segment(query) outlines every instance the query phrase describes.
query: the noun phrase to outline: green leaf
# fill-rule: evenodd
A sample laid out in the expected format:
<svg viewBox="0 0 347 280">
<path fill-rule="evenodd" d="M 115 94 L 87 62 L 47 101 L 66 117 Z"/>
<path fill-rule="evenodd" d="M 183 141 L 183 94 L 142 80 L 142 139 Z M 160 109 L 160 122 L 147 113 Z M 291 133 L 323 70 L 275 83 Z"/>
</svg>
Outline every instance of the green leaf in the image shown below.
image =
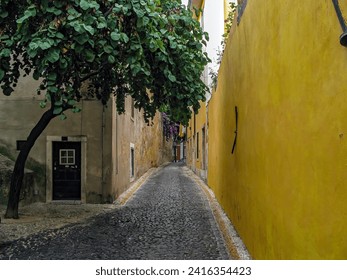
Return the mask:
<svg viewBox="0 0 347 280">
<path fill-rule="evenodd" d="M 139 17 L 137 22 L 137 26 L 138 28 L 148 25 L 149 21 L 150 21 L 149 18 L 144 16 L 145 17 Z"/>
<path fill-rule="evenodd" d="M 138 17 L 140 18 L 144 17 L 145 13 L 143 10 L 138 9 L 134 8 L 134 10 Z"/>
<path fill-rule="evenodd" d="M 48 54 L 47 57 L 48 61 L 52 63 L 54 63 L 58 61 L 60 57 L 60 50 L 58 49 L 51 49 Z"/>
<path fill-rule="evenodd" d="M 122 9 L 123 6 L 117 3 L 114 5 L 113 11 L 117 13 L 119 13 Z"/>
<path fill-rule="evenodd" d="M 111 35 L 111 39 L 114 41 L 119 41 L 120 37 L 121 39 L 121 34 L 120 34 L 116 32 L 112 32 Z"/>
<path fill-rule="evenodd" d="M 10 38 L 10 36 L 6 35 L 2 35 L 1 37 L 0 35 L 0 40 L 6 40 Z"/>
<path fill-rule="evenodd" d="M 168 78 L 171 82 L 176 82 L 176 77 L 171 73 L 169 73 Z"/>
<path fill-rule="evenodd" d="M 60 116 L 61 121 L 62 120 L 66 120 L 67 118 L 67 117 L 63 112 Z"/>
<path fill-rule="evenodd" d="M 41 101 L 39 104 L 41 108 L 45 108 L 46 106 L 46 101 Z"/>
<path fill-rule="evenodd" d="M 72 21 L 71 23 L 70 21 L 70 26 L 73 27 L 76 32 L 81 33 L 85 30 L 82 29 L 82 25 L 77 21 Z"/>
<path fill-rule="evenodd" d="M 81 0 L 80 3 L 80 7 L 84 10 L 93 9 L 91 8 L 99 9 L 100 7 L 100 5 L 95 1 L 91 1 Z"/>
<path fill-rule="evenodd" d="M 149 47 L 151 52 L 155 52 L 158 48 L 158 45 L 156 41 L 152 39 L 150 41 Z"/>
<path fill-rule="evenodd" d="M 81 112 L 81 109 L 78 107 L 74 107 L 72 110 L 73 113 L 77 113 Z"/>
<path fill-rule="evenodd" d="M 45 96 L 47 101 L 48 100 L 50 103 L 51 101 L 51 95 L 47 93 Z"/>
<path fill-rule="evenodd" d="M 135 77 L 142 69 L 141 66 L 138 64 L 132 64 L 131 67 L 132 73 Z"/>
<path fill-rule="evenodd" d="M 123 42 L 126 43 L 129 41 L 129 37 L 124 33 L 121 33 L 120 35 Z"/>
<path fill-rule="evenodd" d="M 138 50 L 142 48 L 141 44 L 137 41 L 135 41 L 135 40 L 131 42 L 130 49 L 133 50 Z"/>
<path fill-rule="evenodd" d="M 85 0 L 81 0 L 80 3 L 80 7 L 84 10 L 86 10 L 90 8 L 90 3 L 89 2 Z"/>
<path fill-rule="evenodd" d="M 161 34 L 165 35 L 168 31 L 167 29 L 160 29 Z"/>
<path fill-rule="evenodd" d="M 50 13 L 53 13 L 55 15 L 59 15 L 63 12 L 61 10 L 54 7 L 48 7 L 46 11 Z"/>
<path fill-rule="evenodd" d="M 63 58 L 59 60 L 59 63 L 60 67 L 62 70 L 67 69 L 68 65 L 68 63 L 67 59 Z"/>
<path fill-rule="evenodd" d="M 86 34 L 82 34 L 78 36 L 74 39 L 81 45 L 84 45 L 87 41 L 88 43 L 89 38 L 90 37 Z"/>
<path fill-rule="evenodd" d="M 57 107 L 62 107 L 63 103 L 63 101 L 61 100 L 59 100 L 55 102 L 54 106 Z"/>
<path fill-rule="evenodd" d="M 94 48 L 95 44 L 93 40 L 91 39 L 89 39 L 88 42 L 91 47 Z"/>
<path fill-rule="evenodd" d="M 55 35 L 55 37 L 60 39 L 64 39 L 64 35 L 62 33 L 58 32 L 56 32 Z"/>
<path fill-rule="evenodd" d="M 49 73 L 49 75 L 47 77 L 47 79 L 51 81 L 55 81 L 57 78 L 57 74 L 53 72 Z"/>
<path fill-rule="evenodd" d="M 149 22 L 150 21 L 148 17 L 143 17 L 142 21 L 143 19 L 143 25 L 146 26 Z"/>
<path fill-rule="evenodd" d="M 161 40 L 157 40 L 157 45 L 161 51 L 165 53 L 166 52 L 165 49 L 164 44 Z"/>
<path fill-rule="evenodd" d="M 98 29 L 102 29 L 106 27 L 107 27 L 107 23 L 104 21 L 100 21 L 97 26 Z"/>
<path fill-rule="evenodd" d="M 102 46 L 106 46 L 104 45 L 108 42 L 105 40 L 99 40 L 98 43 L 98 45 Z"/>
<path fill-rule="evenodd" d="M 177 42 L 173 40 L 170 40 L 170 48 L 175 49 L 177 48 Z"/>
<path fill-rule="evenodd" d="M 73 106 L 76 104 L 76 100 L 71 99 L 73 100 L 68 100 L 68 105 Z"/>
<path fill-rule="evenodd" d="M 89 62 L 93 62 L 95 58 L 95 56 L 94 52 L 90 51 L 92 50 L 86 49 L 85 52 L 86 60 Z"/>
<path fill-rule="evenodd" d="M 47 86 L 54 86 L 56 83 L 56 81 L 53 81 L 47 80 Z"/>
<path fill-rule="evenodd" d="M 16 23 L 21 24 L 26 20 L 27 20 L 28 17 L 26 16 L 24 16 L 16 20 Z"/>
<path fill-rule="evenodd" d="M 84 45 L 77 44 L 73 43 L 71 46 L 71 49 L 75 50 L 76 53 L 81 53 L 83 51 L 84 47 Z"/>
<path fill-rule="evenodd" d="M 82 27 L 88 32 L 92 35 L 96 34 L 95 33 L 95 31 L 93 27 L 89 25 L 83 24 L 82 23 Z"/>
<path fill-rule="evenodd" d="M 69 8 L 68 11 L 69 17 L 68 15 L 68 20 L 73 20 L 81 16 L 82 14 L 77 12 L 74 8 Z"/>
<path fill-rule="evenodd" d="M 36 7 L 35 5 L 31 5 L 31 7 L 30 5 L 26 11 L 25 9 L 24 16 L 16 20 L 18 21 L 15 21 L 19 24 L 21 24 L 25 21 L 31 17 L 36 16 Z"/>
<path fill-rule="evenodd" d="M 11 55 L 11 50 L 6 48 L 4 48 L 0 53 L 0 57 L 10 57 Z"/>
<path fill-rule="evenodd" d="M 47 40 L 45 41 L 43 41 L 38 44 L 38 45 L 42 50 L 46 50 L 50 48 L 52 46 L 50 42 Z"/>
<path fill-rule="evenodd" d="M 55 100 L 54 107 L 62 107 L 63 105 L 63 100 L 61 99 L 56 101 Z"/>
<path fill-rule="evenodd" d="M 53 86 L 49 86 L 47 89 L 49 92 L 53 93 L 57 93 L 59 89 L 57 87 Z"/>
<path fill-rule="evenodd" d="M 114 56 L 113 55 L 109 55 L 108 58 L 108 62 L 112 64 L 116 62 L 114 61 L 116 61 Z"/>
<path fill-rule="evenodd" d="M 54 115 L 58 115 L 62 113 L 63 112 L 63 108 L 61 107 L 54 107 L 53 113 Z"/>
<path fill-rule="evenodd" d="M 29 45 L 29 49 L 34 50 L 35 50 L 40 46 L 35 42 L 31 42 Z"/>
<path fill-rule="evenodd" d="M 35 49 L 28 49 L 27 52 L 30 57 L 33 58 L 37 55 L 37 50 Z"/>
<path fill-rule="evenodd" d="M 104 47 L 104 51 L 109 54 L 113 52 L 113 48 L 109 45 L 105 45 Z"/>
<path fill-rule="evenodd" d="M 6 18 L 8 16 L 8 12 L 5 10 L 1 11 L 0 12 L 0 18 Z"/>
</svg>

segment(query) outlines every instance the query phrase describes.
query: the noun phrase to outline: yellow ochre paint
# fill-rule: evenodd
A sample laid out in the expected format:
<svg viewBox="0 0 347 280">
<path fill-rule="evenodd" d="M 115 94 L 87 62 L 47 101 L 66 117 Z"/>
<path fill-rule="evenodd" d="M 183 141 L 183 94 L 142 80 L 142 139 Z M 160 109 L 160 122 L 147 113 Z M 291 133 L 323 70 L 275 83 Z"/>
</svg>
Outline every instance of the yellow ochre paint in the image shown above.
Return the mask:
<svg viewBox="0 0 347 280">
<path fill-rule="evenodd" d="M 218 86 L 209 103 L 208 114 L 209 124 L 208 167 L 208 183 L 239 233 L 250 253 L 254 259 L 347 259 L 347 67 L 347 49 L 339 44 L 339 37 L 342 32 L 332 2 L 328 0 L 271 0 L 265 1 L 253 0 L 248 2 L 240 22 L 229 39 L 219 73 Z M 235 105 L 239 113 L 236 153 L 231 154 L 235 127 Z M 340 1 L 342 11 L 347 18 L 347 1 Z"/>
</svg>

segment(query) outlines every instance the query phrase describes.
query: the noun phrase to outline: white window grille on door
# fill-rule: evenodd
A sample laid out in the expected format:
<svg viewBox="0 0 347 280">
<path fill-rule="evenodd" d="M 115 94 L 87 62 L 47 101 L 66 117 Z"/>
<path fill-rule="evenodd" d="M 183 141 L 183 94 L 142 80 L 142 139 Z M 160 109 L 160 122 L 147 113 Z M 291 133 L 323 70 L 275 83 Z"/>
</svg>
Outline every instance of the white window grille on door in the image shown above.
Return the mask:
<svg viewBox="0 0 347 280">
<path fill-rule="evenodd" d="M 59 152 L 59 164 L 62 165 L 75 165 L 75 150 L 73 149 L 60 149 Z"/>
</svg>

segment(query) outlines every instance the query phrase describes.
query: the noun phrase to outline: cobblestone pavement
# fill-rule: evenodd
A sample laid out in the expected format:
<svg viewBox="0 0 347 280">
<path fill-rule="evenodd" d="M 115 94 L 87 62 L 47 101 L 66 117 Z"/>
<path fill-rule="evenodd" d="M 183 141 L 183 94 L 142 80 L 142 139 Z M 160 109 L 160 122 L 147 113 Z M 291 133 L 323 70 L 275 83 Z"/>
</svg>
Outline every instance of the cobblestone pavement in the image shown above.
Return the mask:
<svg viewBox="0 0 347 280">
<path fill-rule="evenodd" d="M 152 259 L 229 259 L 225 245 L 206 198 L 200 187 L 184 173 L 182 164 L 176 163 L 167 166 L 152 175 L 124 206 L 99 215 L 89 219 L 83 223 L 66 226 L 62 228 L 44 231 L 0 246 L 0 259 Z"/>
</svg>

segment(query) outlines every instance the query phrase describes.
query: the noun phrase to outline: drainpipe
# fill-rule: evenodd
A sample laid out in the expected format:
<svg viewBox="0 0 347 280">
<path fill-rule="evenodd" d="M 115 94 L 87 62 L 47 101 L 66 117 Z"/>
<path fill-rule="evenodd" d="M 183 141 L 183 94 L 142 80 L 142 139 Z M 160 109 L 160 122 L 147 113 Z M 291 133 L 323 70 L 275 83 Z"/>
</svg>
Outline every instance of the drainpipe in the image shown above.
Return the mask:
<svg viewBox="0 0 347 280">
<path fill-rule="evenodd" d="M 347 28 L 345 20 L 342 14 L 342 12 L 339 5 L 339 1 L 337 0 L 332 0 L 333 4 L 335 8 L 338 19 L 340 23 L 341 27 L 343 31 L 343 32 L 340 36 L 340 44 L 345 47 L 347 47 Z"/>
</svg>

